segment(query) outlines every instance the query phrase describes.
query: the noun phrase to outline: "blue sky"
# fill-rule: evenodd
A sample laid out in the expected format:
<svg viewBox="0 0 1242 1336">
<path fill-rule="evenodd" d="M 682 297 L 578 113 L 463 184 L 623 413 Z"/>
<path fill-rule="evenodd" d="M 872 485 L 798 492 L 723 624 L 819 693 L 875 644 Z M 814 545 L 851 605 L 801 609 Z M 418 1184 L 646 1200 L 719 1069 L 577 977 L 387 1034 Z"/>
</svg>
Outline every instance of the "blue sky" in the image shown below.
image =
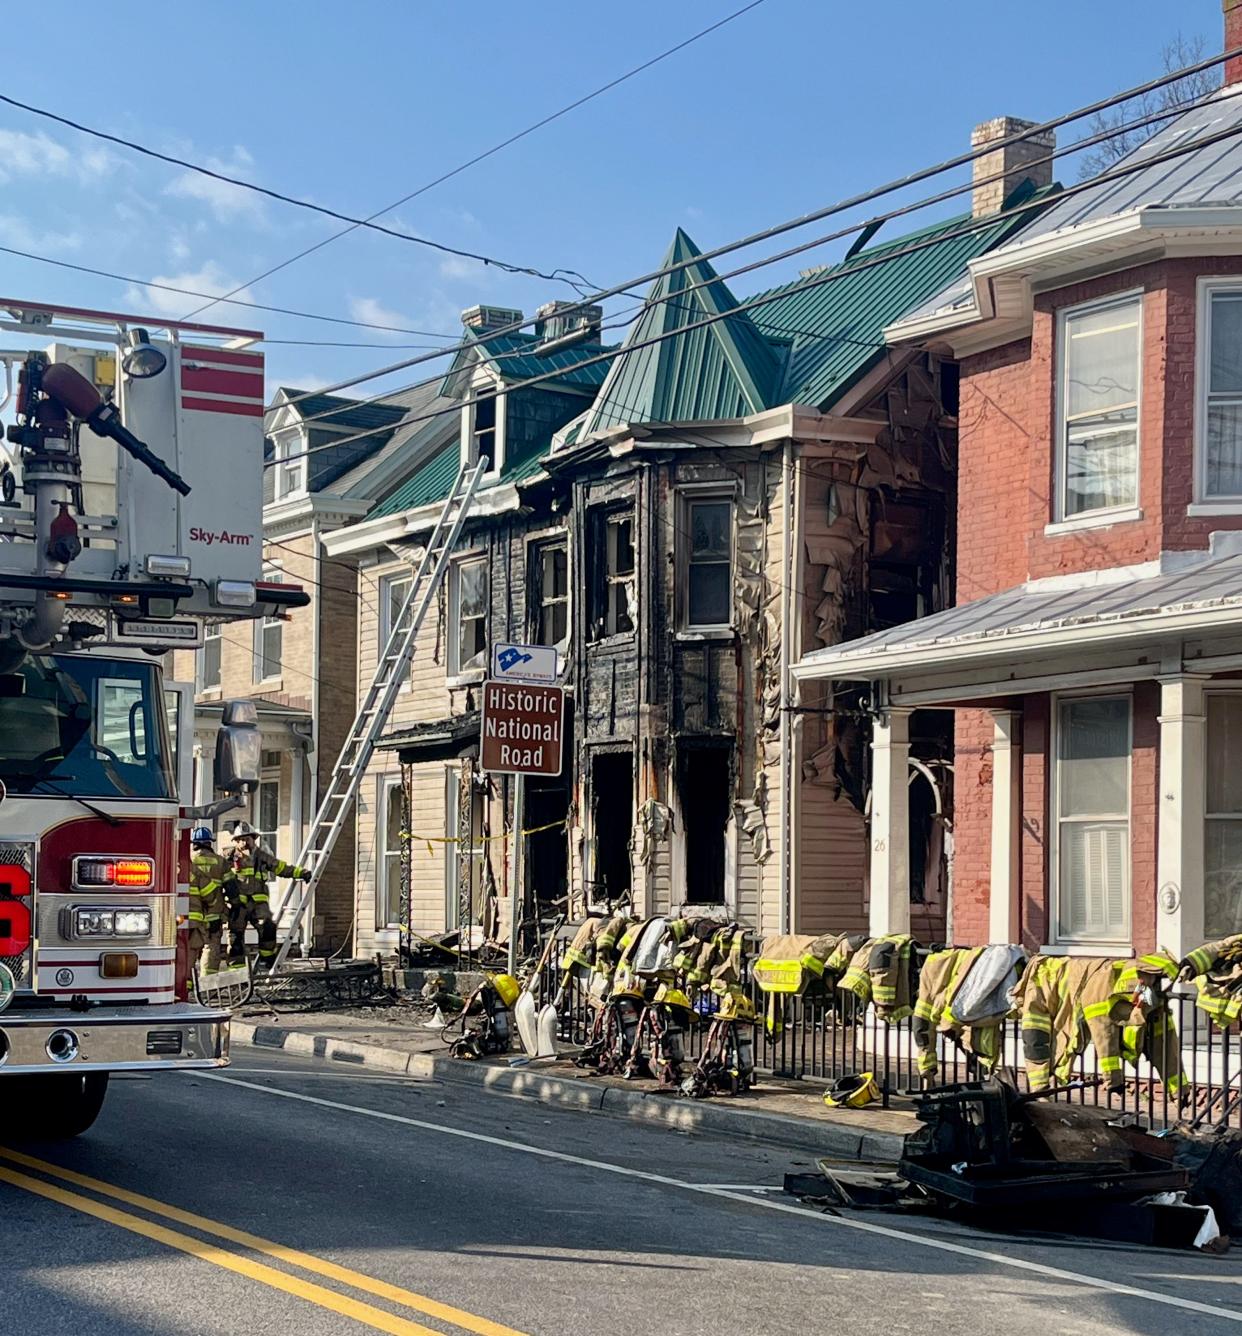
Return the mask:
<svg viewBox="0 0 1242 1336">
<path fill-rule="evenodd" d="M 387 224 L 539 269 L 573 268 L 601 287 L 657 267 L 678 225 L 705 249 L 965 150 L 973 124 L 1000 113 L 1044 119 L 1157 74 L 1161 47 L 1179 31 L 1220 49 L 1220 0 L 1044 0 L 1038 5 L 977 0 L 930 6 L 925 0 L 767 0 L 757 9 L 577 111 L 385 217 Z M 7 61 L 5 90 L 14 97 L 347 213 L 369 213 L 740 6 L 741 0 L 630 0 L 622 6 L 573 0 L 455 3 L 439 0 L 179 4 L 105 11 L 79 3 L 62 6 L 55 60 Z M 170 285 L 220 293 L 340 228 L 328 220 L 142 158 L 0 105 L 0 244 Z M 461 309 L 482 300 L 525 310 L 571 289 L 444 256 L 407 242 L 356 232 L 247 290 L 253 301 L 454 334 Z M 269 345 L 269 384 L 323 385 L 398 359 L 415 339 L 218 305 L 201 319 L 263 330 L 274 340 L 351 340 L 383 345 L 365 349 Z M 184 317 L 197 301 L 0 255 L 4 295 Z M 742 295 L 841 253 L 838 246 L 737 281 Z M 357 392 L 407 382 L 413 372 Z"/>
</svg>

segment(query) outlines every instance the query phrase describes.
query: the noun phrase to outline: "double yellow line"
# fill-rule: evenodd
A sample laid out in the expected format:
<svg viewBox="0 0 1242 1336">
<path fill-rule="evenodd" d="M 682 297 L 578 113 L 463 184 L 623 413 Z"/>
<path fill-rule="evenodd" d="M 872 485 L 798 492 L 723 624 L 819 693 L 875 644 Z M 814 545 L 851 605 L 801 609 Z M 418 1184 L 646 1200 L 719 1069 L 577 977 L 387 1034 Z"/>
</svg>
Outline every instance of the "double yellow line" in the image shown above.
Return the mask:
<svg viewBox="0 0 1242 1336">
<path fill-rule="evenodd" d="M 186 1226 L 204 1234 L 399 1305 L 480 1336 L 524 1336 L 512 1328 L 326 1260 L 6 1147 L 0 1147 L 0 1159 Z M 215 1245 L 1 1164 L 0 1181 L 142 1236 L 314 1304 L 392 1336 L 443 1336 L 442 1332 Z"/>
</svg>

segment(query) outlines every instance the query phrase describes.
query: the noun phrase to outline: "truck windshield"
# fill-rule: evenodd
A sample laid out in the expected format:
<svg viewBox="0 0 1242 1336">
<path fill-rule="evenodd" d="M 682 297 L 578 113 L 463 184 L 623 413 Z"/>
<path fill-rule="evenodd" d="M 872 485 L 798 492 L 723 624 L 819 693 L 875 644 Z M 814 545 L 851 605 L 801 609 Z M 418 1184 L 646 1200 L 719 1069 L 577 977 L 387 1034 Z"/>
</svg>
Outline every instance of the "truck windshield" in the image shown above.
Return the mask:
<svg viewBox="0 0 1242 1336">
<path fill-rule="evenodd" d="M 157 669 L 137 661 L 73 655 L 30 655 L 16 670 L 0 675 L 0 777 L 10 794 L 64 793 L 76 796 L 170 798 L 175 794 L 172 762 Z"/>
</svg>

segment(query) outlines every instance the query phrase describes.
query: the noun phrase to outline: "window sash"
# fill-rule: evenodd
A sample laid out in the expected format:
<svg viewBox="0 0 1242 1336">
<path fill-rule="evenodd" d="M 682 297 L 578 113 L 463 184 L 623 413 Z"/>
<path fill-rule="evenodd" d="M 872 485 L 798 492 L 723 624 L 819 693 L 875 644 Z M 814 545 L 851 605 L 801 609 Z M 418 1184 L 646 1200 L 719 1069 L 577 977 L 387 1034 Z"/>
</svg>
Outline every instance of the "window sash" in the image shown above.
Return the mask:
<svg viewBox="0 0 1242 1336">
<path fill-rule="evenodd" d="M 1134 296 L 1064 312 L 1061 323 L 1059 435 L 1058 462 L 1058 518 L 1068 520 L 1138 505 L 1140 394 L 1142 366 L 1142 298 Z"/>
<path fill-rule="evenodd" d="M 562 645 L 568 640 L 569 628 L 568 545 L 565 540 L 540 545 L 536 550 L 534 567 L 537 593 L 535 613 L 534 643 L 550 646 Z"/>
<path fill-rule="evenodd" d="M 449 671 L 455 675 L 481 670 L 485 665 L 488 588 L 487 557 L 478 556 L 456 562 L 452 568 L 452 590 L 451 609 L 456 628 L 450 643 L 453 651 Z"/>
<path fill-rule="evenodd" d="M 733 501 L 724 497 L 690 501 L 686 507 L 687 524 L 684 540 L 688 547 L 685 582 L 685 624 L 688 629 L 702 629 L 726 627 L 732 624 L 731 599 L 734 532 Z M 700 512 L 707 512 L 704 527 L 698 523 Z M 723 535 L 719 523 L 721 510 L 724 514 Z"/>
<path fill-rule="evenodd" d="M 604 635 L 609 636 L 627 634 L 633 631 L 634 625 L 628 588 L 635 575 L 635 558 L 633 538 L 633 516 L 628 514 L 621 516 L 609 516 L 605 519 L 604 610 Z"/>
<path fill-rule="evenodd" d="M 401 835 L 404 816 L 404 799 L 401 781 L 381 778 L 381 807 L 383 826 L 380 854 L 376 871 L 376 929 L 384 930 L 400 926 L 400 886 L 402 843 Z"/>
<path fill-rule="evenodd" d="M 264 846 L 274 850 L 276 846 L 279 828 L 279 798 L 280 784 L 278 778 L 261 778 L 254 795 L 252 814 L 252 820 L 259 833 L 259 839 Z"/>
<path fill-rule="evenodd" d="M 278 616 L 264 616 L 254 624 L 253 637 L 253 658 L 252 679 L 255 684 L 281 677 L 282 668 L 283 640 L 283 620 Z M 271 583 L 283 583 L 283 570 L 279 567 L 264 568 L 263 581 Z"/>
<path fill-rule="evenodd" d="M 198 664 L 198 689 L 203 690 L 220 687 L 222 678 L 222 635 L 219 628 L 206 627 L 204 631 L 204 643 L 199 653 Z"/>
<path fill-rule="evenodd" d="M 1054 912 L 1054 940 L 1070 942 L 1124 942 L 1130 935 L 1132 883 L 1131 854 L 1131 761 L 1133 742 L 1133 706 L 1129 696 L 1087 696 L 1058 699 L 1055 703 L 1055 767 L 1052 800 L 1056 842 Z M 1109 722 L 1107 716 L 1085 721 L 1088 728 L 1094 727 L 1098 750 L 1093 752 L 1090 732 L 1075 738 L 1071 735 L 1076 710 L 1124 703 L 1125 727 L 1114 752 L 1107 751 Z M 1075 790 L 1081 797 L 1107 795 L 1109 788 L 1124 789 L 1122 811 L 1105 801 L 1098 804 L 1103 810 L 1089 810 L 1085 800 L 1076 809 L 1068 805 Z M 1107 773 L 1111 761 L 1124 773 Z M 1070 775 L 1069 766 L 1085 767 L 1077 775 Z"/>
</svg>

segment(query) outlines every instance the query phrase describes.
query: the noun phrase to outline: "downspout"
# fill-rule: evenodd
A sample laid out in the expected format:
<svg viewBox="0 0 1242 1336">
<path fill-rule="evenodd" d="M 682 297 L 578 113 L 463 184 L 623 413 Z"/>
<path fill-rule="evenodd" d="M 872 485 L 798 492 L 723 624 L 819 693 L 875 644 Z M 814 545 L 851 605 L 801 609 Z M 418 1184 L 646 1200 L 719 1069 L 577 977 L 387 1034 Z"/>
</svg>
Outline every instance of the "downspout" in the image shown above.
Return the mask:
<svg viewBox="0 0 1242 1336">
<path fill-rule="evenodd" d="M 792 440 L 786 440 L 783 448 L 782 467 L 782 545 L 780 677 L 780 716 L 779 735 L 780 757 L 781 827 L 778 930 L 783 935 L 790 931 L 790 849 L 792 830 L 792 814 L 790 806 L 791 772 L 789 749 L 790 743 L 789 659 L 792 546 Z"/>
</svg>

